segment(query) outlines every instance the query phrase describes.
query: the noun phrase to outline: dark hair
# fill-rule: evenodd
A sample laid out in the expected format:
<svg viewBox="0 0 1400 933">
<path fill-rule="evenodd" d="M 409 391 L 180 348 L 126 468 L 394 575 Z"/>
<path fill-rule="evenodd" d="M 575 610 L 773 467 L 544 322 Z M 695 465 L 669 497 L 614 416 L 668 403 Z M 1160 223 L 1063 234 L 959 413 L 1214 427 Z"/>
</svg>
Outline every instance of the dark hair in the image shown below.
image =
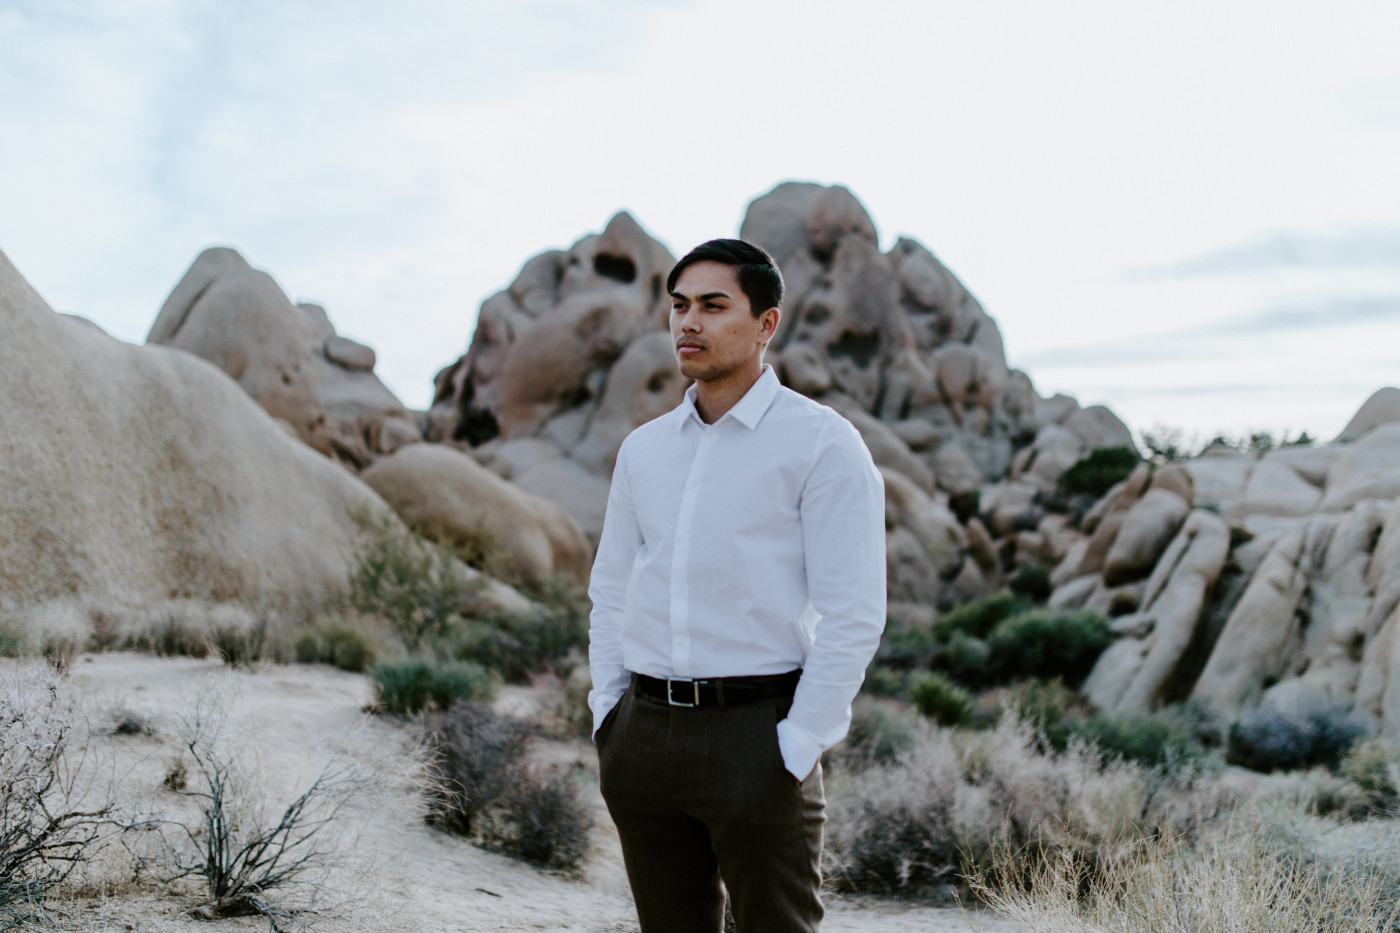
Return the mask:
<svg viewBox="0 0 1400 933">
<path fill-rule="evenodd" d="M 777 264 L 771 255 L 759 246 L 737 239 L 714 239 L 695 247 L 679 261 L 671 271 L 667 280 L 667 293 L 674 292 L 677 280 L 686 268 L 695 263 L 707 261 L 714 262 L 734 268 L 739 285 L 750 303 L 753 315 L 757 317 L 770 308 L 781 308 L 784 289 L 783 277 Z"/>
</svg>

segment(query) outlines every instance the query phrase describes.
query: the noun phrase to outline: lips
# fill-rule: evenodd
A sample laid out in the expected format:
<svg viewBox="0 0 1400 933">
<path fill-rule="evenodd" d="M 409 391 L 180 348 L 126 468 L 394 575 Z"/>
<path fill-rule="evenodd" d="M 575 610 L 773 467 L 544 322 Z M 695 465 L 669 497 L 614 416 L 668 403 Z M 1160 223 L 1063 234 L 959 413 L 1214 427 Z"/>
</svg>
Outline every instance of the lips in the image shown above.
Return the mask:
<svg viewBox="0 0 1400 933">
<path fill-rule="evenodd" d="M 692 355 L 699 352 L 704 349 L 703 344 L 696 340 L 692 339 L 683 339 L 677 342 L 677 353 L 683 356 Z"/>
</svg>

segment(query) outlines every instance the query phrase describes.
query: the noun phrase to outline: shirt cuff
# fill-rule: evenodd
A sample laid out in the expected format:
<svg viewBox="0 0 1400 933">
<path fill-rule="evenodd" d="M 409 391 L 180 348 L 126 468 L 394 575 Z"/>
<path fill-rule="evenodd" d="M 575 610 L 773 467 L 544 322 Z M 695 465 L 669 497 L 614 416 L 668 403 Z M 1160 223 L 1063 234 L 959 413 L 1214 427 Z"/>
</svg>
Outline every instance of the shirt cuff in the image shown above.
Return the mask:
<svg viewBox="0 0 1400 933">
<path fill-rule="evenodd" d="M 809 733 L 794 724 L 788 718 L 777 723 L 778 742 L 785 769 L 799 781 L 805 780 L 814 769 L 822 753 L 823 749 L 818 740 Z"/>
<path fill-rule="evenodd" d="M 604 693 L 594 690 L 590 692 L 588 701 L 592 714 L 593 723 L 590 738 L 596 743 L 597 732 L 607 715 L 620 701 L 626 690 L 625 686 L 620 689 Z"/>
</svg>

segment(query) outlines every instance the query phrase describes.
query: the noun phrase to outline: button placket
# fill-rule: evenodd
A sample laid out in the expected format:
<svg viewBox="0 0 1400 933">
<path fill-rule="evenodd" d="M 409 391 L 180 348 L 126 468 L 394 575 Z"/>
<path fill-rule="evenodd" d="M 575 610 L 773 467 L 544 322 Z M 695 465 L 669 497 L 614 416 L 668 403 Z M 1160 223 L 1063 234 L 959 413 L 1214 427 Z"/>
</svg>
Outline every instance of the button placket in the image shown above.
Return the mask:
<svg viewBox="0 0 1400 933">
<path fill-rule="evenodd" d="M 700 489 L 717 433 L 713 425 L 702 431 L 692 463 L 686 478 L 678 513 L 671 571 L 671 619 L 673 672 L 677 677 L 692 678 L 691 664 L 690 593 L 689 565 L 696 513 L 700 499 Z"/>
</svg>

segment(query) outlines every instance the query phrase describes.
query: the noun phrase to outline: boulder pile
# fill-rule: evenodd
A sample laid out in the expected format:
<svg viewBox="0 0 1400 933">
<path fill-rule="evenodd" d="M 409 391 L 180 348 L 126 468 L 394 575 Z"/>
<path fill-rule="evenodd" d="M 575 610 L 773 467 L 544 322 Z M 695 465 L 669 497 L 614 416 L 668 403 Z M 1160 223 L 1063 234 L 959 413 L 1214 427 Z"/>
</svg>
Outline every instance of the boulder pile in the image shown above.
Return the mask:
<svg viewBox="0 0 1400 933">
<path fill-rule="evenodd" d="M 226 247 L 203 251 L 170 294 L 142 348 L 115 341 L 87 322 L 53 314 L 2 256 L 0 263 L 0 614 L 49 605 L 155 607 L 184 603 L 244 606 L 313 605 L 344 585 L 355 536 L 351 511 L 396 512 L 412 529 L 482 555 L 482 566 L 534 588 L 560 576 L 584 583 L 604 515 L 614 456 L 629 431 L 679 404 L 686 385 L 672 356 L 665 279 L 676 258 L 625 212 L 596 234 L 527 260 L 511 285 L 482 304 L 467 352 L 437 373 L 430 410 L 409 412 L 374 375 L 375 351 L 338 334 L 321 306 L 292 303 L 272 278 Z M 1189 699 L 1223 724 L 1262 704 L 1293 712 L 1326 706 L 1368 713 L 1381 732 L 1400 740 L 1400 585 L 1400 389 L 1379 390 L 1332 444 L 1249 453 L 1220 444 L 1187 461 L 1141 460 L 1129 430 L 1109 409 L 1038 394 L 1027 375 L 1008 366 L 998 326 L 932 252 L 908 238 L 881 252 L 872 217 L 846 188 L 786 182 L 750 204 L 739 234 L 774 254 L 788 283 L 782 322 L 767 354 L 783 383 L 840 411 L 860 431 L 884 477 L 891 626 L 929 626 L 944 609 L 1025 579 L 1040 580 L 1052 609 L 1098 611 L 1117 633 L 1083 688 L 1096 707 L 1134 713 Z M 1115 485 L 1070 493 L 1067 479 L 1102 453 L 1124 466 Z"/>
<path fill-rule="evenodd" d="M 871 217 L 846 188 L 787 182 L 751 203 L 739 235 L 770 250 L 783 270 L 788 290 L 781 325 L 767 355 L 785 384 L 834 407 L 857 426 L 887 479 L 891 593 L 897 611 L 920 617 L 934 606 L 986 592 L 1002 575 L 992 533 L 975 514 L 965 524 L 950 507 L 950 497 L 995 485 L 999 520 L 1022 521 L 1037 493 L 1052 490 L 1059 473 L 1098 446 L 1134 446 L 1127 426 L 1104 408 L 1083 409 L 1069 397 L 1040 398 L 1025 374 L 1008 368 L 998 327 L 960 282 L 925 248 L 906 238 L 882 254 Z M 626 433 L 678 404 L 686 384 L 677 371 L 667 325 L 669 299 L 663 284 L 675 258 L 626 213 L 615 216 L 602 233 L 530 259 L 510 287 L 484 302 L 468 352 L 438 374 L 427 439 L 467 446 L 484 464 L 515 484 L 564 508 L 595 544 L 601 530 L 613 460 Z"/>
<path fill-rule="evenodd" d="M 1390 738 L 1400 738 L 1400 660 L 1396 630 L 1400 622 L 1400 409 L 1393 405 L 1396 389 L 1378 391 L 1334 443 L 1318 447 L 1286 447 L 1258 455 L 1216 445 L 1194 459 L 1150 471 L 1145 463 L 1093 508 L 1056 571 L 1052 607 L 1092 607 L 1108 615 L 1120 638 L 1103 654 L 1085 686 L 1088 698 L 1098 707 L 1140 713 L 1170 701 L 1194 700 L 1217 721 L 1227 722 L 1261 703 L 1296 717 L 1318 709 L 1359 710 L 1370 715 Z"/>
</svg>

